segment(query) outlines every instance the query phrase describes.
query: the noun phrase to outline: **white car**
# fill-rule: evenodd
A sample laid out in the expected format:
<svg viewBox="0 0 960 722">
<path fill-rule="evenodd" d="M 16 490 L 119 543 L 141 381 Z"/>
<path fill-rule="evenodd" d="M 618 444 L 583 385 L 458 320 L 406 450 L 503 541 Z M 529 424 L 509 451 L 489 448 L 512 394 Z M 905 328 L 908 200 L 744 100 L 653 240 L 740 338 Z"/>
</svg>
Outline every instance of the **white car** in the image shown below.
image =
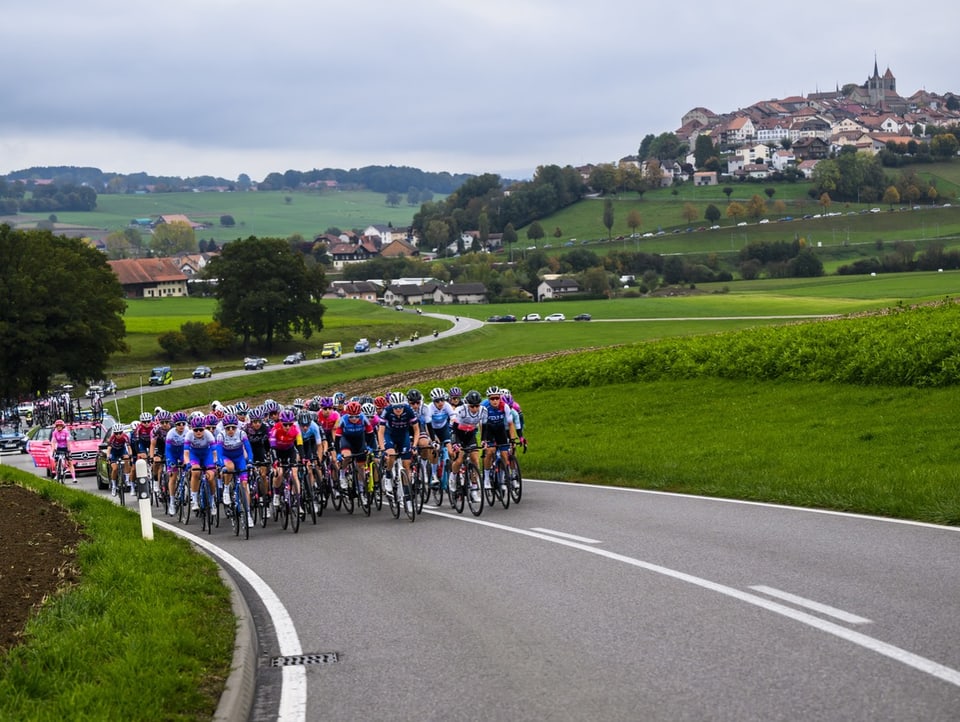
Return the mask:
<svg viewBox="0 0 960 722">
<path fill-rule="evenodd" d="M 565 315 L 561 313 L 554 313 L 545 317 L 545 320 L 549 322 L 554 322 L 565 321 Z"/>
<path fill-rule="evenodd" d="M 528 313 L 522 317 L 522 321 L 538 321 L 542 320 L 540 314 L 536 313 Z"/>
<path fill-rule="evenodd" d="M 762 219 L 757 223 L 762 224 L 767 224 L 769 223 L 769 219 L 763 218 L 765 219 Z"/>
</svg>

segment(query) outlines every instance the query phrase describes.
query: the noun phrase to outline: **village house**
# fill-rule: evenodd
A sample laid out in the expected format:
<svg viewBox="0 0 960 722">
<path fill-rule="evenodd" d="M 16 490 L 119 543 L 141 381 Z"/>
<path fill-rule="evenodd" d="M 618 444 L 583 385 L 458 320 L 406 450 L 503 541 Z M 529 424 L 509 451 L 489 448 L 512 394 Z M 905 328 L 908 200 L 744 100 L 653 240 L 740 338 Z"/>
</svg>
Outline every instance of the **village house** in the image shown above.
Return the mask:
<svg viewBox="0 0 960 722">
<path fill-rule="evenodd" d="M 175 259 L 171 258 L 143 258 L 108 261 L 118 278 L 126 298 L 158 298 L 186 296 L 188 276 L 181 271 Z"/>
<path fill-rule="evenodd" d="M 553 278 L 549 279 L 544 279 L 537 287 L 537 301 L 556 299 L 568 295 L 580 292 L 580 288 L 578 284 L 574 279 L 568 278 Z"/>
<path fill-rule="evenodd" d="M 487 302 L 487 290 L 484 284 L 479 282 L 469 282 L 467 283 L 453 283 L 445 285 L 437 284 L 433 291 L 432 296 L 434 303 L 441 304 L 475 304 Z"/>
</svg>

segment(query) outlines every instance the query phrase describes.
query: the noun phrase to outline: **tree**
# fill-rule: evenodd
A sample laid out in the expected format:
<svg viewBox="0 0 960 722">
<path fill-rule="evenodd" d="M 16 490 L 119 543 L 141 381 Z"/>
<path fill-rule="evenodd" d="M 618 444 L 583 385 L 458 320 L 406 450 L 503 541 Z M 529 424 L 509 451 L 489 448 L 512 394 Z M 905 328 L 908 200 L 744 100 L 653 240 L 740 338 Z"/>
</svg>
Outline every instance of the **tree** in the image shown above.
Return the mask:
<svg viewBox="0 0 960 722">
<path fill-rule="evenodd" d="M 606 195 L 614 193 L 618 185 L 618 177 L 616 167 L 608 163 L 596 165 L 592 170 L 588 179 L 588 183 L 591 188 L 602 195 Z"/>
<path fill-rule="evenodd" d="M 166 354 L 168 359 L 172 361 L 185 354 L 189 351 L 189 344 L 184 334 L 180 331 L 170 331 L 160 335 L 157 340 L 159 346 L 163 349 Z"/>
<path fill-rule="evenodd" d="M 274 339 L 289 340 L 294 332 L 310 339 L 314 330 L 321 330 L 324 307 L 320 300 L 327 286 L 322 265 L 318 264 L 307 266 L 303 255 L 292 250 L 285 239 L 252 237 L 225 244 L 220 255 L 213 258 L 205 270 L 206 277 L 217 279 L 215 296 L 219 302 L 213 319 L 241 337 L 246 351 L 252 338 L 264 343 L 268 352 L 272 350 Z"/>
<path fill-rule="evenodd" d="M 409 186 L 407 193 L 407 204 L 411 206 L 419 205 L 420 197 L 420 189 L 414 186 Z"/>
<path fill-rule="evenodd" d="M 716 156 L 716 149 L 712 139 L 709 135 L 703 134 L 699 134 L 695 142 L 694 151 L 695 164 L 697 168 L 703 168 L 709 159 Z"/>
<path fill-rule="evenodd" d="M 509 248 L 517 241 L 517 233 L 512 223 L 508 223 L 504 229 L 502 235 L 502 241 L 503 245 Z"/>
<path fill-rule="evenodd" d="M 755 194 L 748 203 L 747 208 L 747 214 L 749 217 L 757 219 L 764 215 L 766 208 L 766 203 L 759 195 Z"/>
<path fill-rule="evenodd" d="M 78 385 L 103 376 L 111 353 L 126 350 L 123 314 L 126 306 L 119 281 L 102 253 L 78 239 L 70 239 L 39 230 L 14 230 L 6 224 L 0 226 L 0 398 L 14 399 L 20 396 L 46 393 L 54 374 L 63 374 Z"/>
<path fill-rule="evenodd" d="M 682 216 L 687 223 L 691 223 L 699 217 L 699 212 L 694 204 L 688 202 L 683 204 L 682 212 Z"/>
<path fill-rule="evenodd" d="M 726 215 L 736 221 L 738 221 L 746 215 L 747 211 L 746 207 L 742 204 L 738 202 L 733 202 L 728 205 L 726 212 Z"/>
<path fill-rule="evenodd" d="M 587 293 L 594 295 L 606 295 L 610 289 L 609 277 L 606 271 L 600 266 L 595 266 L 584 271 L 581 277 L 581 282 L 584 289 Z"/>
<path fill-rule="evenodd" d="M 220 225 L 224 227 L 233 227 L 235 224 L 235 220 L 233 216 L 228 214 L 225 214 L 220 216 Z"/>
<path fill-rule="evenodd" d="M 712 224 L 716 224 L 721 217 L 721 212 L 717 206 L 713 204 L 709 204 L 706 209 L 704 214 L 704 218 Z"/>
<path fill-rule="evenodd" d="M 776 192 L 776 188 L 770 187 L 764 188 L 764 192 L 768 199 L 772 199 Z"/>
<path fill-rule="evenodd" d="M 832 202 L 829 193 L 823 193 L 820 197 L 818 202 L 822 207 L 825 213 L 828 210 Z"/>
<path fill-rule="evenodd" d="M 385 203 L 390 206 L 395 207 L 399 205 L 401 200 L 401 197 L 399 193 L 395 191 L 391 191 L 386 194 Z"/>
<path fill-rule="evenodd" d="M 604 204 L 602 219 L 603 224 L 606 228 L 608 233 L 608 239 L 612 237 L 612 228 L 614 224 L 614 213 L 613 204 L 610 199 L 605 199 Z"/>
<path fill-rule="evenodd" d="M 626 222 L 631 231 L 632 234 L 636 234 L 637 230 L 642 226 L 642 217 L 640 213 L 637 209 L 631 209 L 628 213 Z"/>
<path fill-rule="evenodd" d="M 728 202 L 729 202 L 731 195 L 733 191 L 733 188 L 729 186 L 725 186 L 722 190 L 722 191 L 725 195 L 727 198 Z"/>
<path fill-rule="evenodd" d="M 900 200 L 900 194 L 895 185 L 890 185 L 884 193 L 882 201 L 884 203 L 889 204 L 891 211 L 894 205 L 899 204 Z"/>
<path fill-rule="evenodd" d="M 194 230 L 188 223 L 181 221 L 175 221 L 171 223 L 161 223 L 155 229 L 150 245 L 154 253 L 159 256 L 171 256 L 181 252 L 195 252 L 199 249 Z"/>
<path fill-rule="evenodd" d="M 545 237 L 545 232 L 541 225 L 538 221 L 535 221 L 529 225 L 526 231 L 527 237 L 535 246 L 537 241 Z"/>
<path fill-rule="evenodd" d="M 450 230 L 449 226 L 445 221 L 439 220 L 434 220 L 429 223 L 426 232 L 426 239 L 430 247 L 438 249 L 438 255 L 443 252 L 450 241 Z"/>
</svg>

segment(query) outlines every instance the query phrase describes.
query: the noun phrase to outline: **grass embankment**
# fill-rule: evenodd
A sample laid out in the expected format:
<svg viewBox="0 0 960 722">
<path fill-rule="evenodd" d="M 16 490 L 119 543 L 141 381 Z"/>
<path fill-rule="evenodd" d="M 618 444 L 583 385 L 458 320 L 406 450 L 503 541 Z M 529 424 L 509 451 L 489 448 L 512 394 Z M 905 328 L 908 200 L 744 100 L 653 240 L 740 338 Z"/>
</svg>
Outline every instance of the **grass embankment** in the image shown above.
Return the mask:
<svg viewBox="0 0 960 722">
<path fill-rule="evenodd" d="M 9 720 L 195 720 L 210 719 L 218 703 L 229 668 L 236 632 L 228 594 L 211 559 L 193 551 L 186 541 L 159 530 L 151 543 L 141 538 L 139 517 L 106 500 L 0 465 L 0 483 L 14 482 L 38 490 L 42 496 L 67 508 L 87 536 L 78 548 L 79 583 L 49 600 L 28 624 L 24 641 L 0 659 L 0 719 Z"/>
</svg>

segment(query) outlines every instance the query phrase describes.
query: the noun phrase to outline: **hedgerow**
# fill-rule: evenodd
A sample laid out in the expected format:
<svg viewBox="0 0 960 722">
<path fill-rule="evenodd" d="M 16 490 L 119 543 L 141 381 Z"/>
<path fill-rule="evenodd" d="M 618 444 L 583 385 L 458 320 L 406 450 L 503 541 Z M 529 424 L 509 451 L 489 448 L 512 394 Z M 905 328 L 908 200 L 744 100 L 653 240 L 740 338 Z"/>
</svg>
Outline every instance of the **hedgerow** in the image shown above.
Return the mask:
<svg viewBox="0 0 960 722">
<path fill-rule="evenodd" d="M 672 379 L 717 378 L 765 381 L 778 380 L 825 382 L 870 386 L 937 388 L 960 383 L 960 304 L 952 299 L 933 304 L 911 307 L 897 306 L 875 314 L 826 319 L 783 326 L 761 327 L 715 335 L 660 340 L 580 353 L 464 379 L 462 384 L 481 389 L 494 383 L 516 390 L 550 389 Z"/>
</svg>

